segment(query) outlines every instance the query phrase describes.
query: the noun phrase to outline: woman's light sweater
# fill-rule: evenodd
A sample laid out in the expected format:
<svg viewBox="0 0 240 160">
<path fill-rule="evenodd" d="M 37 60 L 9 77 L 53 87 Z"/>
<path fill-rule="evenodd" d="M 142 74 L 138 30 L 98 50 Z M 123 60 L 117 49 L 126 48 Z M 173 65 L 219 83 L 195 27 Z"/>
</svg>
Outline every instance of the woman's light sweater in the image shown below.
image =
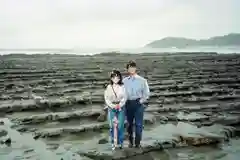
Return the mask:
<svg viewBox="0 0 240 160">
<path fill-rule="evenodd" d="M 112 84 L 114 85 L 109 85 L 107 86 L 105 91 L 104 93 L 104 97 L 106 105 L 111 108 L 115 108 L 116 106 L 117 105 L 113 103 L 115 102 L 119 102 L 119 106 L 122 107 L 125 105 L 127 99 L 127 95 L 125 90 L 124 85 Z M 114 92 L 115 90 L 116 95 L 116 97 L 114 93 Z M 113 90 L 114 88 L 114 91 Z"/>
</svg>

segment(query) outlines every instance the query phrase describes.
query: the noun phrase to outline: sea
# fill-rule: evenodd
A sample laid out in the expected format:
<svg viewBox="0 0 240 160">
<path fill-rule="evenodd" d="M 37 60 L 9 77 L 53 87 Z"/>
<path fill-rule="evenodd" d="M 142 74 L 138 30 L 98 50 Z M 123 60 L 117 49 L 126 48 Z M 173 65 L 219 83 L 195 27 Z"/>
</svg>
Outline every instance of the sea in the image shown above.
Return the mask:
<svg viewBox="0 0 240 160">
<path fill-rule="evenodd" d="M 82 48 L 62 49 L 41 49 L 43 48 L 37 49 L 0 49 L 0 55 L 13 54 L 66 54 L 87 55 L 93 55 L 102 53 L 106 53 L 110 52 L 115 53 L 128 53 L 132 54 L 147 53 L 172 53 L 187 52 L 191 53 L 192 52 L 201 52 L 205 53 L 214 52 L 219 54 L 240 53 L 240 46 L 236 46 L 218 47 L 211 46 L 209 47 L 196 47 L 178 48 L 174 47 L 168 48 L 151 48 L 147 47 L 133 48 Z"/>
</svg>

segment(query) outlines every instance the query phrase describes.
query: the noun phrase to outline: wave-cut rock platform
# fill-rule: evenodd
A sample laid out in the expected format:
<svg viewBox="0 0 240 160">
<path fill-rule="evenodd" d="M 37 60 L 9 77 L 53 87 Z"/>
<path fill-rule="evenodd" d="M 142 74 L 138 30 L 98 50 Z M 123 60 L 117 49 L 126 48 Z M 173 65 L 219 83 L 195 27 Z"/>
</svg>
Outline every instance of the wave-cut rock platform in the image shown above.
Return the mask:
<svg viewBox="0 0 240 160">
<path fill-rule="evenodd" d="M 212 53 L 172 54 L 155 54 L 148 53 L 135 55 L 131 54 L 103 54 L 92 56 L 62 55 L 5 55 L 0 58 L 0 141 L 1 154 L 6 158 L 19 157 L 27 159 L 57 159 L 61 160 L 76 159 L 95 160 L 128 159 L 153 159 L 151 153 L 168 149 L 201 146 L 216 145 L 226 142 L 239 135 L 240 117 L 240 56 L 236 54 L 229 54 L 221 55 Z M 120 69 L 122 73 L 126 74 L 124 67 L 127 62 L 132 59 L 136 61 L 139 68 L 139 74 L 145 77 L 149 83 L 151 94 L 148 106 L 145 110 L 144 121 L 144 131 L 141 149 L 128 148 L 128 141 L 124 141 L 125 149 L 112 152 L 109 144 L 108 131 L 109 126 L 106 120 L 106 114 L 103 109 L 104 105 L 103 92 L 109 80 L 109 72 L 114 68 Z"/>
</svg>

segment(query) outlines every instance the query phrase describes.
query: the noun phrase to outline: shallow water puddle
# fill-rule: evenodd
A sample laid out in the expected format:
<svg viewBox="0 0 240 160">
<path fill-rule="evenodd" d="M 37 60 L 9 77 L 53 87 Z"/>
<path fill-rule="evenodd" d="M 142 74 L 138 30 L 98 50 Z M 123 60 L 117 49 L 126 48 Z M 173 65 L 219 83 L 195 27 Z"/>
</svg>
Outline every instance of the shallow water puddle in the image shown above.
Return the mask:
<svg viewBox="0 0 240 160">
<path fill-rule="evenodd" d="M 195 147 L 191 147 L 175 149 L 170 149 L 158 152 L 153 152 L 149 155 L 155 160 L 239 160 L 240 152 L 240 140 L 236 139 L 232 139 L 229 143 L 225 143 L 220 146 L 209 146 Z"/>
<path fill-rule="evenodd" d="M 12 144 L 11 145 L 7 147 L 8 146 L 1 145 L 0 159 L 2 160 L 6 160 L 29 159 L 33 159 L 48 160 L 46 159 L 58 160 L 62 158 L 66 159 L 70 159 L 70 154 L 74 155 L 77 159 L 76 155 L 68 151 L 63 148 L 60 147 L 61 150 L 65 150 L 64 151 L 60 153 L 65 153 L 63 154 L 59 154 L 58 152 L 59 148 L 54 152 L 48 149 L 48 147 L 43 141 L 39 140 L 34 140 L 31 134 L 21 134 L 17 131 L 11 128 L 13 124 L 6 118 L 2 119 L 1 119 L 4 123 L 5 124 L 0 127 L 3 129 L 7 131 L 8 135 L 11 139 L 12 140 Z"/>
</svg>

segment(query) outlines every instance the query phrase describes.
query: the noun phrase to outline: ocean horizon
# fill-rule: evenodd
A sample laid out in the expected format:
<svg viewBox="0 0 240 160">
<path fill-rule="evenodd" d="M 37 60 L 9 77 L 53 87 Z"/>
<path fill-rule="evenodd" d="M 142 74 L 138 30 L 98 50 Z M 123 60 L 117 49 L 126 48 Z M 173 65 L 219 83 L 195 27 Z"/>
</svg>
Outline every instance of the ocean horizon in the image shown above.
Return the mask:
<svg viewBox="0 0 240 160">
<path fill-rule="evenodd" d="M 33 49 L 35 48 L 23 49 L 0 49 L 0 55 L 17 54 L 64 54 L 85 55 L 92 55 L 109 52 L 128 53 L 132 54 L 147 53 L 168 53 L 189 52 L 213 52 L 221 54 L 236 53 L 240 53 L 240 47 L 238 46 L 231 46 L 227 47 L 198 47 L 178 48 L 173 47 L 171 48 L 148 48 L 144 47 L 140 48 L 86 48 L 78 49 L 80 48 L 75 49 L 71 49 L 53 48 L 48 49 L 46 48 L 39 48 Z"/>
</svg>

